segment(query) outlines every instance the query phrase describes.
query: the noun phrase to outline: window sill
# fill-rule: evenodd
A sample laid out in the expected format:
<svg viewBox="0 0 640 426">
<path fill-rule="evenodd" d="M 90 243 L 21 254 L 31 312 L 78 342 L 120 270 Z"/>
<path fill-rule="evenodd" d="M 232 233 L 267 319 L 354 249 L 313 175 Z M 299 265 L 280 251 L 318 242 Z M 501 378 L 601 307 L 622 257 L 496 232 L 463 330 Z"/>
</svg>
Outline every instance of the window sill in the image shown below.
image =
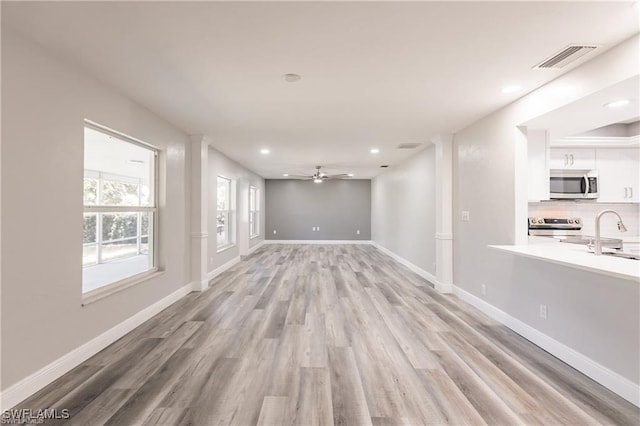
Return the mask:
<svg viewBox="0 0 640 426">
<path fill-rule="evenodd" d="M 259 237 L 261 235 L 258 234 L 250 236 L 250 239 L 254 239 Z"/>
<path fill-rule="evenodd" d="M 220 253 L 230 249 L 236 247 L 236 244 L 229 244 L 217 249 L 216 253 Z"/>
<path fill-rule="evenodd" d="M 164 274 L 166 271 L 155 268 L 150 270 L 124 279 L 82 294 L 81 306 L 85 306 L 117 293 L 138 284 L 158 277 Z"/>
</svg>

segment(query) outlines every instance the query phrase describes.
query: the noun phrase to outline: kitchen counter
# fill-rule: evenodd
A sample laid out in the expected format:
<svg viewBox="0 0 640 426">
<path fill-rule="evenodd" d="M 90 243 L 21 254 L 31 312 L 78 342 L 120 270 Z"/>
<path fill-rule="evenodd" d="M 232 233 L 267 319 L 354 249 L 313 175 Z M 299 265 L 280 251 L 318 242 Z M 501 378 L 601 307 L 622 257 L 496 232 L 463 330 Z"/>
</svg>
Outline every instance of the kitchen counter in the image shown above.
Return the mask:
<svg viewBox="0 0 640 426">
<path fill-rule="evenodd" d="M 634 260 L 614 257 L 605 255 L 597 256 L 590 252 L 587 246 L 574 244 L 562 243 L 550 238 L 532 237 L 527 245 L 490 245 L 489 248 L 507 252 L 517 255 L 532 258 L 614 277 L 640 282 L 640 260 Z"/>
</svg>

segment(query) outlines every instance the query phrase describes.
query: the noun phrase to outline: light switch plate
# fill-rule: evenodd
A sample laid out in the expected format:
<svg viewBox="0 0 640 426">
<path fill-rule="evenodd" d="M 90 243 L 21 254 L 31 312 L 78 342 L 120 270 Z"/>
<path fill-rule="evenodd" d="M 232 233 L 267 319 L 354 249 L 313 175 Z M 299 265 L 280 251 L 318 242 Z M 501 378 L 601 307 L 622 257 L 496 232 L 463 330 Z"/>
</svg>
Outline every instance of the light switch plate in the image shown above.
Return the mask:
<svg viewBox="0 0 640 426">
<path fill-rule="evenodd" d="M 469 221 L 470 219 L 470 215 L 469 211 L 462 211 L 461 214 L 461 220 L 464 221 Z"/>
</svg>

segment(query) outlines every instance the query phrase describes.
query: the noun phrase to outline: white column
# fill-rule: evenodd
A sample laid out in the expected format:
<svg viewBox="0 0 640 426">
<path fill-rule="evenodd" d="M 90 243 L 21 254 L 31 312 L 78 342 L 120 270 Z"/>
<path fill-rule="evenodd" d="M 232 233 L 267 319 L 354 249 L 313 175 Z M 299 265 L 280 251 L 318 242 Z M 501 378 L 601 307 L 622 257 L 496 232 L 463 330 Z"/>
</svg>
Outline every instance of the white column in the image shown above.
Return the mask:
<svg viewBox="0 0 640 426">
<path fill-rule="evenodd" d="M 431 141 L 435 145 L 436 187 L 436 232 L 435 236 L 436 248 L 436 289 L 444 293 L 452 293 L 453 283 L 453 230 L 452 226 L 453 212 L 452 202 L 453 188 L 452 182 L 453 172 L 452 135 L 438 136 Z"/>
<path fill-rule="evenodd" d="M 195 135 L 191 137 L 191 186 L 192 190 L 191 199 L 191 267 L 192 285 L 194 291 L 205 291 L 208 287 L 207 271 L 208 267 L 208 157 L 209 143 L 207 137 L 202 135 Z"/>
<path fill-rule="evenodd" d="M 528 184 L 529 179 L 528 144 L 528 133 L 526 127 L 516 127 L 515 132 L 514 161 L 514 216 L 515 220 L 512 225 L 514 230 L 514 244 L 519 245 L 528 243 L 528 229 L 522 224 L 527 223 L 528 217 L 528 201 L 529 197 Z M 541 133 L 533 131 L 531 135 L 534 141 L 538 138 L 546 139 L 546 132 Z M 549 181 L 547 178 L 546 183 L 547 190 Z M 546 152 L 546 141 L 543 142 Z"/>
</svg>

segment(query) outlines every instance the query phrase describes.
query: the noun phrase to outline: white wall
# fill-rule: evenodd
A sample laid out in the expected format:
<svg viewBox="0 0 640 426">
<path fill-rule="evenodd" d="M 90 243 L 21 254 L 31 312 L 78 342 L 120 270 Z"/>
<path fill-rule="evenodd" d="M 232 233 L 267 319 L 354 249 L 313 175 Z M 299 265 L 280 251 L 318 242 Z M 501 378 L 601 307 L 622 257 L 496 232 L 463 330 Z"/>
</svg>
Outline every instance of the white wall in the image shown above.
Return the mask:
<svg viewBox="0 0 640 426">
<path fill-rule="evenodd" d="M 189 255 L 189 206 L 190 188 L 187 157 L 188 138 L 183 132 L 76 68 L 11 32 L 6 26 L 2 28 L 2 215 L 3 225 L 2 244 L 2 390 L 8 387 L 109 329 L 190 282 Z M 162 275 L 85 306 L 81 306 L 82 286 L 83 122 L 86 118 L 160 147 L 161 196 L 159 202 L 160 267 L 165 271 Z"/>
<path fill-rule="evenodd" d="M 515 164 L 527 164 L 520 156 L 527 151 L 517 126 L 526 121 L 638 74 L 638 37 L 638 35 L 504 108 L 457 132 L 454 138 L 454 281 L 455 285 L 548 335 L 634 382 L 639 383 L 638 354 L 638 287 L 602 275 L 581 273 L 569 268 L 528 259 L 520 259 L 486 248 L 490 244 L 514 244 L 518 231 L 526 234 L 527 196 L 526 182 L 521 182 L 522 171 Z M 543 322 L 536 318 L 540 303 L 548 304 L 549 318 Z M 470 212 L 470 222 L 459 221 L 462 209 Z M 481 293 L 481 284 L 487 285 L 487 295 Z M 633 299 L 636 303 L 625 303 L 621 297 Z M 591 318 L 591 310 L 597 313 Z"/>
<path fill-rule="evenodd" d="M 436 250 L 435 239 L 435 222 L 436 218 L 435 201 L 435 146 L 430 146 L 412 158 L 376 177 L 372 181 L 372 198 L 371 202 L 372 226 L 372 240 L 429 273 L 435 275 Z"/>
<path fill-rule="evenodd" d="M 210 272 L 241 255 L 248 254 L 241 251 L 241 249 L 248 249 L 264 240 L 265 218 L 265 184 L 264 179 L 235 162 L 213 148 L 209 148 L 208 161 L 209 190 L 208 207 L 208 271 Z M 217 194 L 217 179 L 219 175 L 233 180 L 235 184 L 235 201 L 235 214 L 233 222 L 235 238 L 235 245 L 219 253 L 217 251 L 216 231 L 217 227 L 216 216 Z M 248 205 L 250 184 L 258 189 L 260 201 L 259 237 L 249 239 Z"/>
</svg>

